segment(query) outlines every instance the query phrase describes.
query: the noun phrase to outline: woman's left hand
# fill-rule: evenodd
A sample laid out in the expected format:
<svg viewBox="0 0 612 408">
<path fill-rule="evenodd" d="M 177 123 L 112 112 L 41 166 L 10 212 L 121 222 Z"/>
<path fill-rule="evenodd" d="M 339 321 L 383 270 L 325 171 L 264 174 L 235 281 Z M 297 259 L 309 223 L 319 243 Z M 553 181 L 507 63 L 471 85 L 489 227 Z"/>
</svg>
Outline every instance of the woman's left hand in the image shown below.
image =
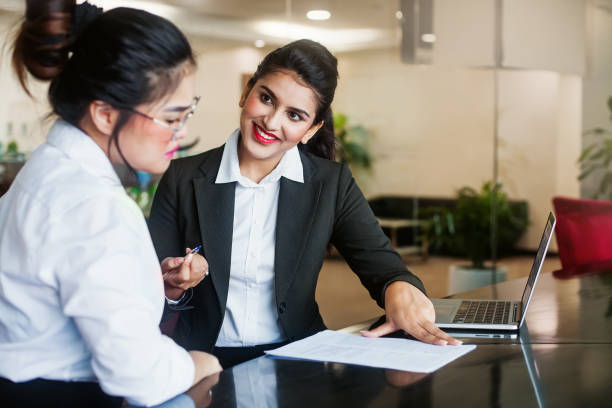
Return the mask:
<svg viewBox="0 0 612 408">
<path fill-rule="evenodd" d="M 395 281 L 388 286 L 385 292 L 385 300 L 386 322 L 373 330 L 361 332 L 364 337 L 379 337 L 396 331 L 401 329 L 416 338 L 424 342 L 432 344 L 443 345 L 449 344 L 456 345 L 463 343 L 453 338 L 440 329 L 435 324 L 435 310 L 432 303 L 423 292 L 414 286 L 406 282 L 400 281 Z"/>
<path fill-rule="evenodd" d="M 185 290 L 194 287 L 205 278 L 208 272 L 208 264 L 205 258 L 198 254 L 189 254 L 184 257 L 167 257 L 162 261 L 161 266 L 165 292 L 166 297 L 170 299 L 179 299 Z M 189 253 L 189 247 L 185 251 Z"/>
</svg>

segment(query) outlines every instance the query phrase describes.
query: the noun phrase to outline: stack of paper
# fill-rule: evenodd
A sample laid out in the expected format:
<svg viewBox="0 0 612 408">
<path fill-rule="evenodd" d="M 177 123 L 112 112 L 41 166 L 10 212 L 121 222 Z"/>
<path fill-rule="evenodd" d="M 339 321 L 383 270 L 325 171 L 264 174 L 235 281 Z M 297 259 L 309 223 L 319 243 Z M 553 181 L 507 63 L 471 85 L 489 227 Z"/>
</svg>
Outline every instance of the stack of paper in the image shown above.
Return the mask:
<svg viewBox="0 0 612 408">
<path fill-rule="evenodd" d="M 291 343 L 278 349 L 266 351 L 265 353 L 273 356 L 298 359 L 333 362 L 426 373 L 432 372 L 475 349 L 476 345 L 446 346 L 432 345 L 412 340 L 397 338 L 368 338 L 357 335 L 327 330 L 299 341 Z"/>
</svg>

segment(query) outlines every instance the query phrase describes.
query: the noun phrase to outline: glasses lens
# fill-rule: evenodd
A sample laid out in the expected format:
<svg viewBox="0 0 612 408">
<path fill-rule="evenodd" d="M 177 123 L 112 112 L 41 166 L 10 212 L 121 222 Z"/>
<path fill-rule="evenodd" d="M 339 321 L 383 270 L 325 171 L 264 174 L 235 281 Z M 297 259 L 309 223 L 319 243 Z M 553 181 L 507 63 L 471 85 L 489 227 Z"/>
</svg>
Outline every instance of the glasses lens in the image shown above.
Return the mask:
<svg viewBox="0 0 612 408">
<path fill-rule="evenodd" d="M 199 101 L 200 97 L 195 97 L 193 102 L 189 109 L 189 110 L 181 119 L 178 125 L 174 130 L 174 132 L 172 136 L 172 140 L 176 139 L 180 131 L 185 125 L 188 119 L 192 117 L 194 115 L 195 111 L 196 108 Z"/>
</svg>

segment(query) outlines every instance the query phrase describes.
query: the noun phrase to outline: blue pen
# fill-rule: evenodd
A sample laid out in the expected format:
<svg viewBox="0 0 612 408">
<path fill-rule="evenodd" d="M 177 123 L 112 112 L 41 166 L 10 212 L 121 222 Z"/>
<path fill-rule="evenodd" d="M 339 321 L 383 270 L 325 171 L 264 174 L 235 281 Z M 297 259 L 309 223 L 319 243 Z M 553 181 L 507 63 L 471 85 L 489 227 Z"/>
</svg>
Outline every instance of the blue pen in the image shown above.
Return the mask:
<svg viewBox="0 0 612 408">
<path fill-rule="evenodd" d="M 199 252 L 202 247 L 203 246 L 199 245 L 198 246 L 189 251 L 186 255 L 186 256 L 191 254 L 195 254 Z"/>
</svg>

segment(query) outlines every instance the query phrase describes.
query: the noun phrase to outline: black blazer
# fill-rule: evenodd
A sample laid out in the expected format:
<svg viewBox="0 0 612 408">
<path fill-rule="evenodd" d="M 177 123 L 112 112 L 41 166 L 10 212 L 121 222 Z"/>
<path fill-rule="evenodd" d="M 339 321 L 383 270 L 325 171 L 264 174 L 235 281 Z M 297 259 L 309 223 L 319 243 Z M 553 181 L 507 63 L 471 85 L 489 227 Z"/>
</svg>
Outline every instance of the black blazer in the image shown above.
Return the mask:
<svg viewBox="0 0 612 408">
<path fill-rule="evenodd" d="M 384 290 L 389 283 L 398 280 L 407 281 L 425 292 L 421 281 L 407 270 L 400 257 L 391 247 L 368 204 L 355 182 L 347 166 L 300 151 L 304 174 L 304 184 L 281 177 L 278 204 L 275 251 L 275 291 L 279 322 L 289 340 L 296 340 L 325 329 L 315 298 L 316 284 L 329 242 L 337 248 L 380 306 L 384 308 Z M 185 348 L 209 351 L 214 347 L 224 318 L 229 282 L 232 244 L 235 183 L 215 184 L 223 151 L 223 146 L 201 154 L 173 161 L 161 180 L 153 202 L 149 225 L 154 245 L 160 260 L 169 256 L 182 256 L 185 247 L 203 246 L 203 254 L 209 263 L 210 275 L 195 287 L 189 310 L 181 311 L 174 335 L 175 340 Z"/>
</svg>

